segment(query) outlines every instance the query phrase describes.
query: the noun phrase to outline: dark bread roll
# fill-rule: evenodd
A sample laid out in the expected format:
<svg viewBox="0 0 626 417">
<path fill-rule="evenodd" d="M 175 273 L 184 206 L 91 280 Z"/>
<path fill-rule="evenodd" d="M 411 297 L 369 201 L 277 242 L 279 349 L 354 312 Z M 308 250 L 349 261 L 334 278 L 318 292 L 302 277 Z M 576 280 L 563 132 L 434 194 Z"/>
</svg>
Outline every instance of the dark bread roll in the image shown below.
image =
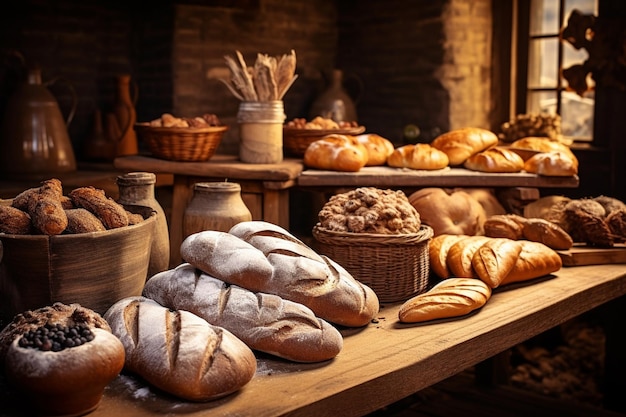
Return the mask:
<svg viewBox="0 0 626 417">
<path fill-rule="evenodd" d="M 68 226 L 64 232 L 72 234 L 103 231 L 107 229 L 98 218 L 88 210 L 81 208 L 77 208 L 75 209 L 67 209 L 65 210 L 68 220 Z"/>
<path fill-rule="evenodd" d="M 81 207 L 93 213 L 103 224 L 108 229 L 112 229 L 127 226 L 129 223 L 127 214 L 123 206 L 118 203 L 111 198 L 106 196 L 104 190 L 99 190 L 90 186 L 77 188 L 71 191 L 69 196 L 76 207 Z"/>
<path fill-rule="evenodd" d="M 0 205 L 0 233 L 15 234 L 29 234 L 31 231 L 31 218 L 27 213 L 15 207 L 4 205 Z"/>
</svg>

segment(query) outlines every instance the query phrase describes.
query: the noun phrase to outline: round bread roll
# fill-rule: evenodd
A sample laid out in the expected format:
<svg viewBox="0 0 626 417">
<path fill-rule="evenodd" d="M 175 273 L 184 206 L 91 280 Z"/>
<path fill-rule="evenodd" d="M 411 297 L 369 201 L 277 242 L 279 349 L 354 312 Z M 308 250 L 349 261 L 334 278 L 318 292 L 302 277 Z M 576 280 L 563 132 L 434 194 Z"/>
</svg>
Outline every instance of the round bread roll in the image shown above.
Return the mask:
<svg viewBox="0 0 626 417">
<path fill-rule="evenodd" d="M 488 130 L 479 128 L 468 127 L 453 130 L 438 136 L 431 143 L 432 146 L 446 153 L 449 159 L 449 165 L 454 166 L 463 164 L 470 156 L 496 145 L 498 142 L 498 138 L 496 134 Z"/>
<path fill-rule="evenodd" d="M 415 169 L 432 170 L 442 169 L 448 166 L 449 160 L 446 153 L 427 144 L 421 143 L 413 145 L 406 145 L 395 149 L 391 155 L 387 158 L 387 164 L 392 167 Z"/>
<path fill-rule="evenodd" d="M 576 161 L 563 152 L 548 152 L 534 155 L 527 160 L 524 165 L 524 170 L 530 173 L 547 176 L 575 176 L 578 172 L 578 165 Z"/>
<path fill-rule="evenodd" d="M 519 172 L 523 170 L 524 166 L 524 161 L 520 155 L 508 149 L 501 147 L 493 147 L 470 156 L 464 163 L 463 166 L 469 170 L 494 173 Z"/>
<path fill-rule="evenodd" d="M 391 154 L 394 150 L 394 146 L 390 140 L 376 134 L 363 134 L 357 136 L 357 140 L 364 145 L 368 152 L 368 156 L 366 166 L 377 166 L 384 165 Z"/>
<path fill-rule="evenodd" d="M 564 144 L 546 137 L 534 137 L 530 136 L 530 137 L 521 138 L 511 143 L 510 146 L 512 148 L 536 151 L 543 153 L 556 151 L 565 153 L 573 159 L 577 160 L 570 148 Z"/>
<path fill-rule="evenodd" d="M 304 164 L 308 167 L 317 169 L 350 172 L 354 172 L 358 171 L 365 166 L 368 160 L 368 149 L 354 136 L 335 134 L 331 134 L 310 144 L 306 150 L 303 159 Z"/>
<path fill-rule="evenodd" d="M 459 190 L 448 193 L 443 188 L 429 187 L 418 190 L 408 197 L 410 202 L 420 215 L 422 223 L 429 225 L 433 230 L 434 236 L 442 234 L 458 234 L 473 235 L 482 234 L 486 215 L 483 206 L 466 192 Z"/>
<path fill-rule="evenodd" d="M 53 341 L 59 332 L 64 334 L 59 345 L 52 343 L 46 347 L 45 338 L 41 348 L 37 348 L 32 340 L 36 337 L 29 332 L 15 339 L 8 348 L 6 359 L 6 373 L 7 381 L 23 393 L 28 400 L 27 404 L 34 407 L 37 413 L 43 415 L 82 415 L 92 411 L 99 406 L 105 388 L 123 369 L 125 357 L 124 347 L 119 339 L 108 331 L 97 328 L 89 328 L 85 325 L 72 327 L 47 325 L 36 329 L 40 334 L 44 329 Z M 67 348 L 62 344 L 81 343 L 81 338 L 86 341 L 82 344 Z M 27 345 L 26 340 L 31 340 L 32 346 Z M 40 335 L 38 341 L 42 340 Z"/>
</svg>

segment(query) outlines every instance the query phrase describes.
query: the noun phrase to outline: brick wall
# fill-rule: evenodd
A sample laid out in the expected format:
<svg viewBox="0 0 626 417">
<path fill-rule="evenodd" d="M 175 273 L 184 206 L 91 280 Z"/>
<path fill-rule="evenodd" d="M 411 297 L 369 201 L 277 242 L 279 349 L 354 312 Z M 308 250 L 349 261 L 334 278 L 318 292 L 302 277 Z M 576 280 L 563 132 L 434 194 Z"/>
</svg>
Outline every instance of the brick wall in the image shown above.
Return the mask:
<svg viewBox="0 0 626 417">
<path fill-rule="evenodd" d="M 236 153 L 238 133 L 235 121 L 238 102 L 216 78 L 225 74 L 224 56 L 240 50 L 250 64 L 258 52 L 276 55 L 296 50 L 298 79 L 284 98 L 287 119 L 307 116 L 310 105 L 325 86 L 325 76 L 334 68 L 343 69 L 348 79 L 346 86 L 357 98 L 358 120 L 370 130 L 401 144 L 404 125 L 413 123 L 421 127 L 423 139 L 430 139 L 439 132 L 464 125 L 486 125 L 489 117 L 490 7 L 492 0 L 420 0 L 409 2 L 398 0 L 319 0 L 315 1 L 267 0 L 169 2 L 148 7 L 126 2 L 61 0 L 57 1 L 25 0 L 15 4 L 16 11 L 0 15 L 0 49 L 19 49 L 30 63 L 38 63 L 43 69 L 44 80 L 61 76 L 71 81 L 79 98 L 77 112 L 69 130 L 78 154 L 90 132 L 95 109 L 109 110 L 114 99 L 115 75 L 129 72 L 138 86 L 137 114 L 139 120 L 151 120 L 166 111 L 181 115 L 215 113 L 232 127 L 221 146 L 220 152 Z M 0 103 L 4 103 L 15 84 L 15 75 L 4 65 L 0 74 Z M 53 87 L 63 110 L 68 108 L 69 94 L 60 85 Z"/>
</svg>

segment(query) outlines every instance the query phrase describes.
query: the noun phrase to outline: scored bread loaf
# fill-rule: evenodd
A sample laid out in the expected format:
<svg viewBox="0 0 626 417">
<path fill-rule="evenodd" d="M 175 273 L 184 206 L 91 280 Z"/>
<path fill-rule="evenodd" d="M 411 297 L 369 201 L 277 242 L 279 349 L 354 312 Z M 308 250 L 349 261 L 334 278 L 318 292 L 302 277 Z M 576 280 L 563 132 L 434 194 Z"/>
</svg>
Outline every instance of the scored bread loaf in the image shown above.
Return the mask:
<svg viewBox="0 0 626 417">
<path fill-rule="evenodd" d="M 446 168 L 449 162 L 448 156 L 442 151 L 433 147 L 429 144 L 422 143 L 405 145 L 395 149 L 389 156 L 387 160 L 387 164 L 392 167 L 405 168 L 420 170 L 436 170 Z"/>
<path fill-rule="evenodd" d="M 502 147 L 495 146 L 472 155 L 466 159 L 463 165 L 466 168 L 470 170 L 482 172 L 499 173 L 513 173 L 522 171 L 524 168 L 524 161 L 520 155 L 512 151 Z"/>
<path fill-rule="evenodd" d="M 573 245 L 573 239 L 562 227 L 548 220 L 539 218 L 531 218 L 526 221 L 523 228 L 523 236 L 528 240 L 542 243 L 551 248 L 557 250 L 565 250 L 570 249 Z"/>
<path fill-rule="evenodd" d="M 164 271 L 152 276 L 144 286 L 143 295 L 170 309 L 190 311 L 214 325 L 222 327 L 228 330 L 253 349 L 298 362 L 315 362 L 331 359 L 339 353 L 343 345 L 342 336 L 336 328 L 319 318 L 308 308 L 298 303 L 283 299 L 275 295 L 253 292 L 235 285 L 231 285 L 204 273 L 189 264 L 184 263 L 172 270 Z"/>
<path fill-rule="evenodd" d="M 491 296 L 491 289 L 481 280 L 470 278 L 448 278 L 438 283 L 428 291 L 418 295 L 404 302 L 399 311 L 399 321 L 406 323 L 422 322 L 436 319 L 456 317 L 465 315 L 484 306 Z"/>
<path fill-rule="evenodd" d="M 525 223 L 528 220 L 521 216 L 513 214 L 500 214 L 498 215 L 489 216 L 484 223 L 484 232 L 485 236 L 496 238 L 506 238 L 516 240 L 523 238 L 524 234 L 523 232 Z"/>
<path fill-rule="evenodd" d="M 157 388 L 186 400 L 202 402 L 222 397 L 238 390 L 252 379 L 256 371 L 256 359 L 251 349 L 231 333 L 223 328 L 209 324 L 203 319 L 188 311 L 172 311 L 152 300 L 141 296 L 123 298 L 111 306 L 104 315 L 113 332 L 121 341 L 124 346 L 126 356 L 124 368 L 138 375 Z"/>
<path fill-rule="evenodd" d="M 435 138 L 431 143 L 432 146 L 446 153 L 449 159 L 449 165 L 454 166 L 463 164 L 470 156 L 496 145 L 498 142 L 498 138 L 496 134 L 488 130 L 479 128 L 468 127 L 452 130 L 442 134 Z"/>
<path fill-rule="evenodd" d="M 260 250 L 274 268 L 272 278 L 256 291 L 273 293 L 287 299 L 306 305 L 319 317 L 336 324 L 353 327 L 365 326 L 379 311 L 379 301 L 374 291 L 368 286 L 358 281 L 343 267 L 326 256 L 320 255 L 287 231 L 279 226 L 263 221 L 240 222 L 232 227 L 229 232 Z"/>
<path fill-rule="evenodd" d="M 483 236 L 470 236 L 452 245 L 448 251 L 447 260 L 447 265 L 453 276 L 457 277 L 478 278 L 478 276 L 472 265 L 472 260 L 475 253 L 483 244 L 487 242 L 490 238 Z"/>
<path fill-rule="evenodd" d="M 562 267 L 562 260 L 558 253 L 544 244 L 543 243 L 526 240 L 520 240 L 519 242 L 522 246 L 522 250 L 519 255 L 515 264 L 509 273 L 501 283 L 501 285 L 528 280 L 541 277 L 557 271 Z"/>
<path fill-rule="evenodd" d="M 356 137 L 359 142 L 364 145 L 367 150 L 368 156 L 366 166 L 378 166 L 386 164 L 388 156 L 394 151 L 394 146 L 391 141 L 377 134 L 363 134 Z"/>
<path fill-rule="evenodd" d="M 432 238 L 429 244 L 428 251 L 429 249 L 429 261 L 430 267 L 434 274 L 438 276 L 441 279 L 445 279 L 451 277 L 451 272 L 447 264 L 447 258 L 450 247 L 462 239 L 468 237 L 468 235 L 441 234 Z"/>
<path fill-rule="evenodd" d="M 365 166 L 368 160 L 368 152 L 366 147 L 353 136 L 334 134 L 330 134 L 310 144 L 305 151 L 303 158 L 303 162 L 307 167 L 325 170 L 352 172 L 358 171 Z"/>
<path fill-rule="evenodd" d="M 506 238 L 490 238 L 478 248 L 472 257 L 471 264 L 477 276 L 491 288 L 496 288 L 504 281 L 515 265 L 522 250 L 522 245 L 519 241 Z"/>
<path fill-rule="evenodd" d="M 524 170 L 527 172 L 545 176 L 575 176 L 578 172 L 578 163 L 566 154 L 562 152 L 548 152 L 544 153 L 539 153 L 534 155 L 524 162 Z"/>
</svg>

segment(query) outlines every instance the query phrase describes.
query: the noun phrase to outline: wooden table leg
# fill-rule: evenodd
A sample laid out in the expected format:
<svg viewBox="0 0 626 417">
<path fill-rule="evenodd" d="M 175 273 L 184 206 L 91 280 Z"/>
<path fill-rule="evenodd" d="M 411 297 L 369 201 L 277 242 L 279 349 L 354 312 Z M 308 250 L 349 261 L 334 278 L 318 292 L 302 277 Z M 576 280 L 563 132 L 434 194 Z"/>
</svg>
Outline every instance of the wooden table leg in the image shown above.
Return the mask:
<svg viewBox="0 0 626 417">
<path fill-rule="evenodd" d="M 289 228 L 289 195 L 288 190 L 284 190 L 264 189 L 263 194 L 263 220 L 280 226 L 288 230 Z"/>
<path fill-rule="evenodd" d="M 170 267 L 177 267 L 181 262 L 180 247 L 183 237 L 183 223 L 184 213 L 188 203 L 192 197 L 193 191 L 188 182 L 188 177 L 181 175 L 175 175 L 173 183 L 172 206 L 170 225 Z"/>
</svg>

